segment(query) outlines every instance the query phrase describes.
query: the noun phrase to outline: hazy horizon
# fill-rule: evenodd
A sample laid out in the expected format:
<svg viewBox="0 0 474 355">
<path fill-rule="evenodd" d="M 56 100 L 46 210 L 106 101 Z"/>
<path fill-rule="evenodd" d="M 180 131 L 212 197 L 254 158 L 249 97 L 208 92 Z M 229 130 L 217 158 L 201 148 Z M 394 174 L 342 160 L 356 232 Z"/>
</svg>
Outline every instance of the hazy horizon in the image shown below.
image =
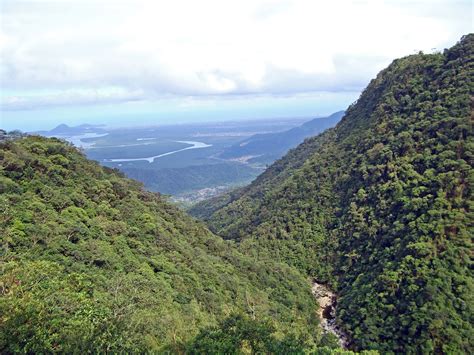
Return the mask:
<svg viewBox="0 0 474 355">
<path fill-rule="evenodd" d="M 191 110 L 179 105 L 175 107 L 171 105 L 152 108 L 142 105 L 137 107 L 136 103 L 122 103 L 121 108 L 124 112 L 115 113 L 114 105 L 104 106 L 91 112 L 89 106 L 76 107 L 72 112 L 70 107 L 61 107 L 45 110 L 35 110 L 36 114 L 41 113 L 41 120 L 30 111 L 11 111 L 6 114 L 7 119 L 2 121 L 0 128 L 11 130 L 17 129 L 28 132 L 53 129 L 60 124 L 65 124 L 72 126 L 84 124 L 105 125 L 110 128 L 138 126 L 158 126 L 165 125 L 220 122 L 283 119 L 309 119 L 326 116 L 338 111 L 344 110 L 357 99 L 360 93 L 348 93 L 334 99 L 328 99 L 320 94 L 311 96 L 267 99 L 263 98 L 239 99 L 240 103 L 236 105 L 235 100 L 229 103 L 222 102 L 196 107 Z"/>
</svg>

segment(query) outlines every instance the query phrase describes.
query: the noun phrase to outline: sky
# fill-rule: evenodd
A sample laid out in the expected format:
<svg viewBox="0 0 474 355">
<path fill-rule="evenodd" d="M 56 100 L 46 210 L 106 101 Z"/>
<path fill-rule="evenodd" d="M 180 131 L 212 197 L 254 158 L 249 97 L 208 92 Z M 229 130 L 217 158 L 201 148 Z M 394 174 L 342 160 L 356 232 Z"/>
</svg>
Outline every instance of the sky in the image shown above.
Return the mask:
<svg viewBox="0 0 474 355">
<path fill-rule="evenodd" d="M 248 0 L 166 0 L 0 0 L 0 127 L 7 129 L 35 130 L 52 128 L 60 123 L 70 124 L 93 123 L 114 126 L 286 117 L 317 117 L 343 109 L 356 100 L 371 79 L 394 59 L 422 51 L 429 53 L 452 46 L 464 35 L 473 31 L 473 4 L 471 0 L 389 1 Z"/>
</svg>

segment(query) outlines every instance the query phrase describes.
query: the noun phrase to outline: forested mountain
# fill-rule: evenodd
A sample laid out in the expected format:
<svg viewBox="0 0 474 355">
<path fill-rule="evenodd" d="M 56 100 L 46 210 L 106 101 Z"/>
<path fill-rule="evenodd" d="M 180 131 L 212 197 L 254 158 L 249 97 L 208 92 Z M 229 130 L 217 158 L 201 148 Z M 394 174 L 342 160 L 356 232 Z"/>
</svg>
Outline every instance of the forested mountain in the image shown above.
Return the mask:
<svg viewBox="0 0 474 355">
<path fill-rule="evenodd" d="M 310 120 L 302 125 L 282 132 L 261 134 L 257 134 L 233 145 L 220 154 L 220 158 L 230 159 L 248 158 L 248 162 L 270 163 L 283 156 L 290 149 L 297 146 L 306 138 L 320 133 L 327 129 L 335 126 L 344 115 L 344 111 L 339 111 L 327 117 L 321 117 Z"/>
<path fill-rule="evenodd" d="M 233 245 L 212 234 L 204 226 L 186 215 L 157 194 L 144 191 L 139 183 L 125 178 L 119 173 L 88 160 L 75 148 L 60 140 L 32 136 L 0 142 L 0 242 L 0 353 L 43 353 L 130 352 L 161 351 L 179 352 L 215 349 L 217 345 L 208 342 L 209 331 L 221 323 L 227 326 L 238 319 L 240 333 L 214 342 L 233 350 L 249 336 L 252 346 L 276 347 L 281 353 L 288 349 L 311 349 L 321 338 L 315 304 L 307 277 L 287 265 L 271 261 L 260 261 L 239 252 Z M 249 334 L 255 328 L 264 333 Z M 192 340 L 202 330 L 197 341 Z"/>
<path fill-rule="evenodd" d="M 453 47 L 441 53 L 413 55 L 396 60 L 372 80 L 357 102 L 350 106 L 341 122 L 334 128 L 306 141 L 274 164 L 248 187 L 196 206 L 190 213 L 207 220 L 213 231 L 226 238 L 239 241 L 242 250 L 263 260 L 274 259 L 284 261 L 322 282 L 329 282 L 339 295 L 337 320 L 350 337 L 354 348 L 378 349 L 383 353 L 474 353 L 474 295 L 472 265 L 473 216 L 471 212 L 474 152 L 472 103 L 474 67 L 474 35 L 469 34 Z"/>
</svg>

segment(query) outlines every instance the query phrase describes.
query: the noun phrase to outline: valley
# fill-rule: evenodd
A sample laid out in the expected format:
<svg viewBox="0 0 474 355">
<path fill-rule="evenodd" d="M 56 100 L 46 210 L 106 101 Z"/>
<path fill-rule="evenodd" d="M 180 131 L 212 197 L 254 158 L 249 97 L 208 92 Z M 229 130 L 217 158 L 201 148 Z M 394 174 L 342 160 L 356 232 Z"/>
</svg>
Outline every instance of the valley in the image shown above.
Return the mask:
<svg viewBox="0 0 474 355">
<path fill-rule="evenodd" d="M 342 115 L 338 114 L 332 118 L 319 118 L 312 121 L 311 129 L 299 127 L 308 127 L 308 119 L 297 118 L 231 122 L 221 122 L 209 124 L 188 124 L 163 126 L 110 128 L 85 124 L 80 126 L 72 127 L 61 125 L 52 130 L 37 132 L 44 136 L 61 138 L 84 150 L 87 156 L 105 166 L 118 169 L 128 176 L 143 182 L 148 190 L 172 196 L 173 200 L 185 206 L 216 196 L 223 192 L 249 183 L 261 173 L 267 165 L 274 161 L 278 156 L 277 151 L 281 155 L 300 142 L 312 132 L 317 132 L 325 127 L 334 125 Z M 260 144 L 252 149 L 252 143 L 242 152 L 236 151 L 235 147 L 256 139 L 260 142 L 268 140 L 268 144 Z M 278 136 L 277 150 L 273 141 Z"/>
<path fill-rule="evenodd" d="M 49 131 L 29 132 L 0 130 L 0 354 L 101 353 L 325 355 L 430 354 L 474 354 L 474 276 L 473 272 L 474 130 L 473 120 L 474 34 L 467 34 L 449 49 L 426 54 L 420 51 L 394 60 L 368 83 L 357 101 L 328 117 L 115 128 L 88 124 L 73 127 L 63 124 Z M 213 83 L 227 84 L 230 79 Z"/>
<path fill-rule="evenodd" d="M 144 160 L 150 162 L 148 163 L 153 163 L 156 159 L 181 152 L 191 149 L 201 149 L 203 148 L 212 147 L 212 145 L 201 142 L 189 141 L 174 141 L 177 143 L 182 143 L 190 146 L 183 148 L 154 156 L 150 157 L 132 158 L 118 158 L 104 159 L 103 162 L 106 163 L 110 163 L 140 161 Z M 143 138 L 140 140 L 144 140 Z"/>
</svg>

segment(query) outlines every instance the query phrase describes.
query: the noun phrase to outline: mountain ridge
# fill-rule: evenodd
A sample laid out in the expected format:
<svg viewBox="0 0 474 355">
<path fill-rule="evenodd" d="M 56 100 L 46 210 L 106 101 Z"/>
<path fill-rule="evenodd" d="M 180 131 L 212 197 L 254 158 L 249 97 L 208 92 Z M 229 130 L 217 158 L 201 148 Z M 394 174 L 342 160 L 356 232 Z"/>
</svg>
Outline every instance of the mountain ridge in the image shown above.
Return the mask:
<svg viewBox="0 0 474 355">
<path fill-rule="evenodd" d="M 335 126 L 343 115 L 345 111 L 338 111 L 326 117 L 321 117 L 315 118 L 298 126 L 282 132 L 259 134 L 254 135 L 228 148 L 219 155 L 224 159 L 232 159 L 247 158 L 248 163 L 263 163 L 272 162 L 281 157 L 290 149 L 298 145 L 306 138 L 320 133 L 326 129 Z"/>
<path fill-rule="evenodd" d="M 357 101 L 348 108 L 345 115 L 337 126 L 316 137 L 308 139 L 272 165 L 249 186 L 224 196 L 198 204 L 190 210 L 191 214 L 204 219 L 213 231 L 222 237 L 238 241 L 242 249 L 261 258 L 282 260 L 323 282 L 329 282 L 339 294 L 337 321 L 353 340 L 354 349 L 375 349 L 384 353 L 401 352 L 470 353 L 473 349 L 474 290 L 472 273 L 469 269 L 469 252 L 472 248 L 471 216 L 468 205 L 472 200 L 473 143 L 472 114 L 472 80 L 474 69 L 474 35 L 470 34 L 463 37 L 459 43 L 442 53 L 414 55 L 395 60 L 374 78 Z"/>
</svg>

